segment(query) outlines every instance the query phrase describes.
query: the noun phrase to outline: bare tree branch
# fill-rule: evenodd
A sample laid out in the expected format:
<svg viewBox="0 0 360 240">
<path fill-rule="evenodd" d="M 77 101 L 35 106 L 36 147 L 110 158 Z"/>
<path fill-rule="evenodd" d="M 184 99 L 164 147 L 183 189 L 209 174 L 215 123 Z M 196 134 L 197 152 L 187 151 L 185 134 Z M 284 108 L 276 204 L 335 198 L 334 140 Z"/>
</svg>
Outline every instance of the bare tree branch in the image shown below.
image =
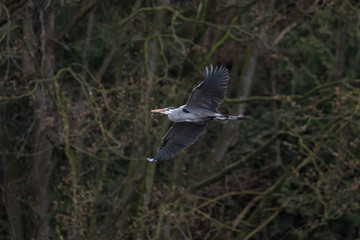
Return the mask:
<svg viewBox="0 0 360 240">
<path fill-rule="evenodd" d="M 242 159 L 224 168 L 220 171 L 215 174 L 196 183 L 189 187 L 187 191 L 188 193 L 192 193 L 204 187 L 209 186 L 222 178 L 226 175 L 239 168 L 245 163 L 252 159 L 253 159 L 258 156 L 269 147 L 273 144 L 276 139 L 280 137 L 283 133 L 279 131 L 279 133 L 275 135 L 266 141 L 264 144 Z"/>
<path fill-rule="evenodd" d="M 8 9 L 8 14 L 10 15 L 14 12 L 20 8 L 25 5 L 25 3 L 29 0 L 24 0 L 20 1 L 21 2 L 15 4 L 15 5 L 10 6 Z M 2 18 L 0 20 L 0 26 L 4 25 L 8 20 L 8 17 L 5 13 Z M 5 2 L 5 6 L 7 5 Z M 10 0 L 9 2 L 11 2 Z"/>
<path fill-rule="evenodd" d="M 72 18 L 68 24 L 64 29 L 58 36 L 57 38 L 60 40 L 62 40 L 65 36 L 67 34 L 73 29 L 78 22 L 82 19 L 95 7 L 98 2 L 98 0 L 93 0 L 88 3 L 88 4 L 81 8 L 79 12 Z"/>
</svg>

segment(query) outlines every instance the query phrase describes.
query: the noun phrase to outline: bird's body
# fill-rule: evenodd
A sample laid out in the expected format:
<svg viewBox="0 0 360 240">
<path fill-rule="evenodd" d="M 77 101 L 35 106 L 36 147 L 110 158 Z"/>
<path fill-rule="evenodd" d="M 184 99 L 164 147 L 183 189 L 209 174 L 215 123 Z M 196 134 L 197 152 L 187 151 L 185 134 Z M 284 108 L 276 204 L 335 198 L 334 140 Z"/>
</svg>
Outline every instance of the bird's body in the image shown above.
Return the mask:
<svg viewBox="0 0 360 240">
<path fill-rule="evenodd" d="M 186 105 L 184 105 L 175 109 L 168 114 L 168 117 L 171 121 L 176 122 L 198 122 L 200 121 L 200 117 L 198 115 L 191 112 L 184 112 L 184 106 Z"/>
<path fill-rule="evenodd" d="M 220 113 L 217 109 L 218 105 L 222 102 L 225 97 L 229 77 L 227 68 L 222 67 L 213 69 L 212 65 L 209 71 L 207 67 L 205 80 L 198 85 L 192 92 L 187 103 L 177 108 L 172 108 L 172 107 L 160 109 L 152 110 L 152 112 L 156 112 L 168 115 L 169 119 L 175 123 L 162 140 L 162 144 L 156 154 L 155 158 L 147 158 L 149 161 L 164 160 L 173 156 L 196 141 L 198 138 L 205 130 L 209 121 L 218 120 L 225 123 L 229 120 L 247 120 L 249 117 L 242 114 L 237 116 L 228 116 Z"/>
<path fill-rule="evenodd" d="M 174 122 L 193 122 L 195 123 L 207 121 L 209 117 L 211 118 L 215 118 L 222 115 L 218 113 L 210 110 L 204 109 L 198 108 L 200 109 L 196 109 L 195 113 L 187 110 L 186 109 L 184 110 L 185 105 L 175 109 L 168 114 L 169 119 Z"/>
</svg>

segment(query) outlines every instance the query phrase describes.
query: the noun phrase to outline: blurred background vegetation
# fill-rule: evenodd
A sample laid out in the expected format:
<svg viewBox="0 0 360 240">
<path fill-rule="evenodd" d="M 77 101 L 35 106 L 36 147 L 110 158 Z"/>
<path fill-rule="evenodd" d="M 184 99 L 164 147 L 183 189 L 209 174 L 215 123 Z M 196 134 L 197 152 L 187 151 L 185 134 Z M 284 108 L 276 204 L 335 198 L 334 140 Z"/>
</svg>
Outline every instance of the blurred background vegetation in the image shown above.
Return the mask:
<svg viewBox="0 0 360 240">
<path fill-rule="evenodd" d="M 360 239 L 360 233 L 360 120 L 360 4 L 354 0 L 233 0 L 205 1 L 137 0 L 133 1 L 63 0 L 1 0 L 0 8 L 0 239 L 269 239 Z M 248 121 L 210 124 L 208 131 L 193 145 L 174 158 L 164 162 L 148 163 L 145 159 L 154 155 L 162 137 L 171 125 L 167 117 L 151 115 L 149 110 L 156 107 L 179 106 L 185 103 L 190 92 L 205 76 L 205 66 L 212 64 L 227 67 L 231 73 L 227 98 L 218 110 L 230 114 L 246 113 L 253 117 Z"/>
</svg>

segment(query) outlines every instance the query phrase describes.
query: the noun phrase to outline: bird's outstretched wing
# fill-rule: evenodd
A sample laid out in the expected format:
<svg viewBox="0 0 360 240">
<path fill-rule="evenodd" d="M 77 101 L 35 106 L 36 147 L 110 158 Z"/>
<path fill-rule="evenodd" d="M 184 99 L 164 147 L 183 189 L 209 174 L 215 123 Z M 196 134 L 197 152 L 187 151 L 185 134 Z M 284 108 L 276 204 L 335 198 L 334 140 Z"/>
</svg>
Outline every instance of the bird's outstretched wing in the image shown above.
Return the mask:
<svg viewBox="0 0 360 240">
<path fill-rule="evenodd" d="M 184 108 L 186 112 L 186 110 L 192 112 L 196 109 L 202 108 L 203 109 L 207 109 L 215 111 L 219 104 L 221 104 L 225 97 L 227 89 L 227 86 L 229 78 L 229 74 L 227 68 L 223 67 L 217 67 L 216 66 L 214 70 L 212 64 L 209 70 L 206 66 L 206 76 L 204 80 L 195 88 L 193 90 Z"/>
<path fill-rule="evenodd" d="M 208 125 L 206 123 L 198 124 L 200 123 L 178 122 L 173 125 L 164 137 L 162 141 L 162 144 L 159 149 L 154 159 L 147 159 L 150 161 L 165 160 L 175 155 L 185 148 L 189 146 L 195 142 L 204 131 Z"/>
</svg>

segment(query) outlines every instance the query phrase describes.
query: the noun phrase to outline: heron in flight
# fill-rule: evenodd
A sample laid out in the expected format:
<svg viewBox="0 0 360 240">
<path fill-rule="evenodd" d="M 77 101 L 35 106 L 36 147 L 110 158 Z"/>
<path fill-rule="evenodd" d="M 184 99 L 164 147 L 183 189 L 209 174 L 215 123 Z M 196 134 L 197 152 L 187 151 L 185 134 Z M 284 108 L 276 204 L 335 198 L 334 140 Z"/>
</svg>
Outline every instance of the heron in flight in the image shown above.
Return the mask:
<svg viewBox="0 0 360 240">
<path fill-rule="evenodd" d="M 165 160 L 172 157 L 180 152 L 180 151 L 194 143 L 205 130 L 209 121 L 216 120 L 226 124 L 228 120 L 246 120 L 250 118 L 249 116 L 242 114 L 235 116 L 231 116 L 220 113 L 217 108 L 223 101 L 226 94 L 229 77 L 228 69 L 224 67 L 215 67 L 215 70 L 211 64 L 210 69 L 206 68 L 206 77 L 198 86 L 194 88 L 186 104 L 179 107 L 178 108 L 170 107 L 159 109 L 151 110 L 151 112 L 156 113 L 166 114 L 170 120 L 174 122 L 174 124 L 163 138 L 160 146 L 154 158 L 147 158 L 149 162 L 160 160 Z"/>
</svg>

